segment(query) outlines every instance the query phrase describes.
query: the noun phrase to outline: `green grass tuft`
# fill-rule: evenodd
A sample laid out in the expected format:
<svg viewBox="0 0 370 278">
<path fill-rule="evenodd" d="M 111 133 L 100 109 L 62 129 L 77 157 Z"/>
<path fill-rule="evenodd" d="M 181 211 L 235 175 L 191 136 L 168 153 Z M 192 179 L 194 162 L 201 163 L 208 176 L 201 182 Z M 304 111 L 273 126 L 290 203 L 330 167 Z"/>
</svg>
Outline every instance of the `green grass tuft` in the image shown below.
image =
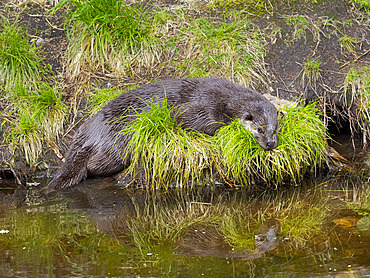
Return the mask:
<svg viewBox="0 0 370 278">
<path fill-rule="evenodd" d="M 7 130 L 4 132 L 5 140 L 11 148 L 13 153 L 18 149 L 22 150 L 28 163 L 32 166 L 36 165 L 39 157 L 45 145 L 56 150 L 56 143 L 63 130 L 66 116 L 67 106 L 61 101 L 61 94 L 57 88 L 53 88 L 45 83 L 41 83 L 38 87 L 32 91 L 21 86 L 15 86 L 13 92 L 14 100 L 1 115 L 3 119 L 2 128 Z"/>
<path fill-rule="evenodd" d="M 278 184 L 289 178 L 297 182 L 307 170 L 309 166 L 314 171 L 319 164 L 325 159 L 327 147 L 325 137 L 325 128 L 323 124 L 320 120 L 320 114 L 313 103 L 305 107 L 297 106 L 282 108 L 287 114 L 279 120 L 279 145 L 276 149 L 270 150 L 265 150 L 259 147 L 258 143 L 248 131 L 238 122 L 233 122 L 231 125 L 221 128 L 215 138 L 216 145 L 220 147 L 221 161 L 223 161 L 224 176 L 242 185 L 249 185 L 259 180 L 269 183 L 274 183 Z"/>
<path fill-rule="evenodd" d="M 132 139 L 129 142 L 126 154 L 122 154 L 124 158 L 130 157 L 130 165 L 125 172 L 134 176 L 140 168 L 144 173 L 144 183 L 151 184 L 153 188 L 158 187 L 166 187 L 169 183 L 174 182 L 178 185 L 188 184 L 191 182 L 198 182 L 205 178 L 204 170 L 213 168 L 213 161 L 211 157 L 212 149 L 208 136 L 200 133 L 188 131 L 181 128 L 181 126 L 176 124 L 176 113 L 174 108 L 166 108 L 166 100 L 160 104 L 150 103 L 150 112 L 144 112 L 134 115 L 134 122 L 121 132 L 121 135 L 131 135 Z"/>
<path fill-rule="evenodd" d="M 125 1 L 118 1 L 110 0 L 106 1 L 100 0 L 81 1 L 73 0 L 64 0 L 57 5 L 56 9 L 68 3 L 72 7 L 67 16 L 66 25 L 69 27 L 68 32 L 69 43 L 67 51 L 67 74 L 69 78 L 74 78 L 84 71 L 109 71 L 120 74 L 128 74 L 131 70 L 137 66 L 151 66 L 158 58 L 160 54 L 159 47 L 160 41 L 154 36 L 154 30 L 147 13 L 143 6 L 138 7 L 127 5 Z"/>
<path fill-rule="evenodd" d="M 209 1 L 208 7 L 215 10 L 223 11 L 223 12 L 231 10 L 239 10 L 243 9 L 250 14 L 258 15 L 265 12 L 271 12 L 271 11 L 273 7 L 270 1 L 262 0 L 239 0 L 235 1 L 229 0 L 211 0 L 213 1 Z"/>
<path fill-rule="evenodd" d="M 366 141 L 370 139 L 370 129 L 369 127 L 370 119 L 370 68 L 365 66 L 357 71 L 353 68 L 348 72 L 344 84 L 344 88 L 341 101 L 342 100 L 343 104 L 347 107 L 347 113 L 346 118 L 347 116 L 351 125 L 351 130 L 358 132 L 362 132 L 364 141 L 363 144 L 366 145 Z M 356 112 L 352 112 L 351 107 L 357 107 Z"/>
<path fill-rule="evenodd" d="M 204 18 L 193 19 L 181 14 L 174 18 L 172 24 L 176 24 L 173 31 L 175 35 L 167 40 L 166 44 L 174 52 L 174 58 L 172 62 L 178 76 L 194 77 L 215 76 L 223 77 L 227 79 L 235 81 L 241 84 L 253 85 L 266 82 L 267 78 L 267 73 L 264 60 L 265 54 L 263 43 L 263 38 L 258 36 L 258 32 L 250 21 L 241 12 L 235 12 L 230 15 L 229 22 L 213 22 Z"/>
<path fill-rule="evenodd" d="M 29 45 L 28 38 L 28 33 L 24 30 L 15 22 L 11 24 L 8 20 L 1 16 L 0 21 L 0 26 L 2 30 L 0 34 L 0 86 L 7 92 L 17 84 L 28 87 L 35 86 L 36 82 L 38 82 L 41 76 L 46 70 L 42 66 L 42 60 L 39 56 L 35 47 Z"/>
</svg>

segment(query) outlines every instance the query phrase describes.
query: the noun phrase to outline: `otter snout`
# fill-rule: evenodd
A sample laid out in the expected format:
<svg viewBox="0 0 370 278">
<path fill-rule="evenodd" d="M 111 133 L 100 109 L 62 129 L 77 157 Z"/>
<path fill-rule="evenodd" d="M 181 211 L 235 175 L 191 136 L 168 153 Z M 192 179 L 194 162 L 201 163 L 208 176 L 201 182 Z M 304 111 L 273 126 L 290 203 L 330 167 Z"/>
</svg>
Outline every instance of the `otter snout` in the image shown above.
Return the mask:
<svg viewBox="0 0 370 278">
<path fill-rule="evenodd" d="M 266 145 L 267 149 L 271 149 L 275 147 L 275 141 L 268 141 Z"/>
</svg>

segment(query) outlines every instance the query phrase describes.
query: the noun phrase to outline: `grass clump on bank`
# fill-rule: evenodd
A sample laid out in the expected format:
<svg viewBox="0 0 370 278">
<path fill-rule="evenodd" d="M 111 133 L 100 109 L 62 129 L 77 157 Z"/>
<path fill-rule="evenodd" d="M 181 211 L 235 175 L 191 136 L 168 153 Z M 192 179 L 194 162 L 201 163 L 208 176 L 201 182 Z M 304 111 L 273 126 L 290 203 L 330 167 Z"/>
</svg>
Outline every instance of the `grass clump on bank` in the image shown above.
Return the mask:
<svg viewBox="0 0 370 278">
<path fill-rule="evenodd" d="M 42 152 L 45 145 L 59 154 L 56 144 L 62 132 L 66 116 L 67 106 L 61 101 L 61 94 L 57 88 L 53 88 L 45 83 L 40 83 L 37 88 L 32 91 L 20 86 L 16 86 L 13 91 L 14 99 L 12 104 L 7 107 L 5 111 L 0 114 L 3 119 L 1 128 L 6 129 L 4 141 L 9 144 L 13 156 L 18 148 L 24 153 L 27 163 L 32 167 L 37 165 L 38 159 Z"/>
<path fill-rule="evenodd" d="M 29 45 L 28 37 L 28 33 L 19 26 L 17 22 L 11 23 L 1 15 L 0 22 L 0 27 L 2 31 L 0 34 L 0 89 L 2 89 L 8 94 L 10 89 L 12 89 L 17 83 L 23 86 L 32 87 L 36 85 L 40 78 L 48 69 L 43 68 L 42 59 L 37 52 L 36 47 Z"/>
<path fill-rule="evenodd" d="M 217 76 L 232 80 L 241 84 L 245 84 L 253 86 L 259 83 L 264 83 L 268 79 L 264 61 L 265 53 L 263 43 L 263 39 L 257 35 L 258 32 L 250 21 L 241 12 L 233 12 L 230 17 L 221 22 L 214 22 L 205 18 L 193 19 L 179 12 L 172 20 L 173 28 L 172 32 L 174 36 L 168 39 L 166 43 L 174 54 L 172 62 L 177 76 L 184 77 L 194 77 Z"/>
<path fill-rule="evenodd" d="M 254 15 L 258 15 L 265 12 L 269 12 L 271 11 L 273 7 L 271 1 L 267 0 L 240 0 L 236 1 L 228 0 L 213 0 L 209 2 L 208 7 L 215 10 L 226 11 L 229 9 L 243 9 L 247 12 Z"/>
<path fill-rule="evenodd" d="M 150 67 L 157 61 L 160 54 L 159 40 L 155 37 L 153 28 L 147 10 L 142 6 L 136 7 L 128 4 L 124 1 L 118 1 L 111 0 L 107 1 L 99 0 L 84 1 L 68 0 L 64 0 L 57 5 L 57 9 L 68 3 L 71 7 L 67 15 L 66 22 L 69 42 L 67 50 L 67 76 L 72 79 L 77 77 L 81 73 L 85 71 L 98 72 L 96 71 L 109 72 L 127 75 L 136 67 Z"/>
<path fill-rule="evenodd" d="M 220 149 L 221 160 L 223 163 L 223 175 L 234 182 L 243 185 L 249 185 L 257 181 L 280 184 L 288 179 L 296 183 L 307 171 L 308 167 L 314 172 L 323 160 L 325 160 L 327 147 L 325 137 L 325 127 L 320 118 L 320 113 L 312 103 L 304 107 L 300 106 L 284 107 L 285 116 L 279 119 L 279 144 L 277 148 L 272 150 L 265 150 L 261 148 L 253 137 L 239 122 L 235 122 L 228 126 L 222 127 L 215 137 L 216 144 Z"/>
<path fill-rule="evenodd" d="M 325 127 L 320 120 L 320 114 L 313 103 L 305 107 L 297 106 L 284 108 L 286 115 L 280 119 L 279 146 L 273 150 L 265 150 L 260 147 L 252 134 L 236 121 L 220 129 L 216 135 L 212 137 L 194 131 L 184 130 L 176 122 L 176 108 L 167 108 L 165 100 L 162 104 L 150 103 L 150 111 L 136 114 L 131 125 L 122 131 L 121 135 L 132 135 L 125 158 L 130 157 L 130 164 L 125 174 L 135 176 L 138 171 L 142 170 L 146 184 L 155 187 L 166 187 L 173 182 L 179 186 L 196 184 L 202 181 L 207 181 L 217 173 L 226 181 L 234 185 L 249 186 L 257 182 L 264 182 L 272 184 L 280 184 L 289 179 L 297 183 L 308 170 L 314 171 L 326 157 Z"/>
<path fill-rule="evenodd" d="M 369 127 L 370 119 L 370 111 L 369 113 L 370 105 L 370 68 L 365 66 L 358 70 L 352 68 L 347 74 L 344 84 L 344 88 L 342 96 L 342 101 L 346 108 L 345 116 L 348 117 L 351 127 L 351 132 L 361 132 L 363 135 L 363 145 L 366 146 L 366 142 L 370 139 L 370 131 Z"/>
<path fill-rule="evenodd" d="M 123 88 L 111 88 L 95 89 L 95 91 L 94 92 L 89 94 L 89 98 L 88 101 L 90 113 L 91 114 L 93 115 L 99 111 L 109 102 L 123 93 L 136 88 L 139 85 L 130 86 L 132 85 L 128 85 Z"/>
</svg>

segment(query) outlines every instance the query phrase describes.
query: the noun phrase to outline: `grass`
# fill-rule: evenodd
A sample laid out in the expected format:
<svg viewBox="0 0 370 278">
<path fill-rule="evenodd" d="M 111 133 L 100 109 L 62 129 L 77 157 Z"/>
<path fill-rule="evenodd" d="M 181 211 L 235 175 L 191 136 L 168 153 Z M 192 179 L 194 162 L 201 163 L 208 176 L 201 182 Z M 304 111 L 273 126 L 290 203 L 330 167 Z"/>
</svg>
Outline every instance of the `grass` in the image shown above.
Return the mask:
<svg viewBox="0 0 370 278">
<path fill-rule="evenodd" d="M 3 121 L 1 127 L 6 130 L 4 139 L 10 146 L 14 155 L 19 148 L 25 155 L 26 162 L 32 167 L 36 166 L 40 156 L 44 147 L 48 147 L 56 151 L 56 144 L 63 130 L 66 116 L 67 106 L 61 101 L 61 94 L 57 88 L 53 88 L 45 83 L 41 83 L 33 92 L 21 86 L 16 86 L 13 91 L 14 99 L 13 101 L 2 114 Z"/>
<path fill-rule="evenodd" d="M 221 160 L 223 163 L 223 176 L 228 178 L 236 184 L 245 185 L 250 185 L 257 181 L 263 181 L 272 184 L 280 184 L 288 179 L 294 183 L 299 181 L 307 171 L 309 166 L 311 171 L 316 171 L 316 167 L 325 159 L 326 155 L 325 127 L 320 119 L 320 114 L 313 103 L 304 107 L 300 106 L 286 107 L 282 109 L 287 114 L 279 120 L 280 129 L 279 136 L 279 145 L 276 149 L 269 151 L 263 149 L 259 147 L 257 141 L 252 137 L 251 133 L 245 130 L 240 123 L 235 122 L 228 126 L 221 128 L 215 138 L 216 145 L 220 147 Z"/>
<path fill-rule="evenodd" d="M 363 9 L 368 15 L 370 12 L 370 1 L 368 0 L 350 0 L 350 2 L 357 5 L 359 9 Z"/>
<path fill-rule="evenodd" d="M 17 22 L 10 23 L 5 17 L 1 16 L 0 21 L 0 26 L 2 30 L 0 34 L 0 86 L 7 94 L 10 89 L 14 87 L 14 84 L 18 84 L 29 87 L 35 86 L 36 83 L 47 70 L 42 64 L 42 59 L 38 53 L 37 48 L 29 44 L 28 33 L 19 26 Z"/>
<path fill-rule="evenodd" d="M 90 71 L 111 72 L 115 74 L 128 75 L 132 73 L 136 67 L 151 67 L 157 62 L 160 55 L 160 41 L 156 38 L 152 24 L 147 10 L 142 6 L 137 7 L 129 5 L 124 1 L 118 1 L 111 0 L 107 1 L 99 0 L 82 1 L 70 0 L 64 0 L 57 5 L 56 9 L 67 4 L 71 7 L 67 15 L 66 23 L 69 41 L 66 60 L 67 67 L 66 71 L 69 78 L 74 79 L 82 73 Z"/>
<path fill-rule="evenodd" d="M 236 1 L 226 0 L 213 0 L 208 3 L 208 8 L 218 11 L 227 12 L 225 11 L 235 10 L 239 9 L 239 10 L 243 9 L 248 13 L 254 15 L 258 15 L 265 12 L 271 12 L 271 11 L 273 7 L 271 1 L 261 0 L 240 0 Z"/>
<path fill-rule="evenodd" d="M 366 144 L 366 140 L 370 138 L 370 132 L 369 127 L 370 119 L 370 115 L 369 111 L 370 107 L 370 68 L 365 66 L 357 71 L 353 68 L 348 72 L 344 83 L 344 87 L 342 97 L 342 101 L 344 105 L 348 108 L 347 116 L 350 122 L 353 131 L 357 132 L 359 131 L 363 133 L 364 146 Z M 350 108 L 356 108 L 354 113 Z"/>
<path fill-rule="evenodd" d="M 183 13 L 179 12 L 170 20 L 172 28 L 171 32 L 174 36 L 167 38 L 166 44 L 173 53 L 172 63 L 175 69 L 177 76 L 184 77 L 194 77 L 217 76 L 236 81 L 241 84 L 248 84 L 253 86 L 266 81 L 267 77 L 264 60 L 265 52 L 264 53 L 263 39 L 257 35 L 258 31 L 254 29 L 254 25 L 240 12 L 234 12 L 226 19 L 222 22 L 214 22 L 205 18 L 191 19 Z"/>
<path fill-rule="evenodd" d="M 152 188 L 161 187 L 167 187 L 169 183 L 174 182 L 178 185 L 187 184 L 192 182 L 196 183 L 204 179 L 206 174 L 205 171 L 213 168 L 211 157 L 212 149 L 208 137 L 202 134 L 183 130 L 181 126 L 176 124 L 176 113 L 174 108 L 167 109 L 166 100 L 161 104 L 149 103 L 150 107 L 150 112 L 145 112 L 134 115 L 134 119 L 126 129 L 122 130 L 120 135 L 129 135 L 133 137 L 129 142 L 126 154 L 121 154 L 124 160 L 130 157 L 130 166 L 127 168 L 126 173 L 135 177 L 138 171 L 144 171 L 144 184 L 152 184 Z"/>
<path fill-rule="evenodd" d="M 292 32 L 292 36 L 291 41 L 293 41 L 297 40 L 303 37 L 306 42 L 307 40 L 307 31 L 309 31 L 312 35 L 312 40 L 316 42 L 320 42 L 320 29 L 315 22 L 311 21 L 313 20 L 308 17 L 303 15 L 287 15 L 280 17 L 286 20 L 285 21 L 289 26 L 293 26 L 294 27 L 294 31 Z"/>
<path fill-rule="evenodd" d="M 302 76 L 301 83 L 304 88 L 307 84 L 308 85 L 316 87 L 317 80 L 318 81 L 321 77 L 321 73 L 322 69 L 319 67 L 321 67 L 323 63 L 318 59 L 320 58 L 315 58 L 307 57 L 305 63 L 304 61 L 303 67 L 301 72 Z"/>
<path fill-rule="evenodd" d="M 280 119 L 279 146 L 273 150 L 266 150 L 262 149 L 249 131 L 236 121 L 220 129 L 213 138 L 194 131 L 183 130 L 180 125 L 176 125 L 176 108 L 166 108 L 166 102 L 157 105 L 152 102 L 150 106 L 150 111 L 137 114 L 133 113 L 134 120 L 119 134 L 132 136 L 126 153 L 121 155 L 125 159 L 130 158 L 130 164 L 125 173 L 135 178 L 136 174 L 141 171 L 144 177 L 144 183 L 152 188 L 166 188 L 173 183 L 178 186 L 198 184 L 203 181 L 210 182 L 217 172 L 225 181 L 234 185 L 249 186 L 257 182 L 264 182 L 272 184 L 280 184 L 289 179 L 297 183 L 310 168 L 313 173 L 326 157 L 325 127 L 320 120 L 320 114 L 313 103 L 305 107 L 297 106 L 283 108 L 287 115 Z"/>
<path fill-rule="evenodd" d="M 94 92 L 93 92 L 89 94 L 88 102 L 90 114 L 94 114 L 101 110 L 106 104 L 123 93 L 129 90 L 131 90 L 139 86 L 136 86 L 138 85 L 132 86 L 128 85 L 123 88 L 111 88 L 95 89 Z"/>
<path fill-rule="evenodd" d="M 342 49 L 343 49 L 348 52 L 352 54 L 355 54 L 355 44 L 357 44 L 359 40 L 357 38 L 348 36 L 343 36 L 338 39 L 340 43 Z"/>
</svg>

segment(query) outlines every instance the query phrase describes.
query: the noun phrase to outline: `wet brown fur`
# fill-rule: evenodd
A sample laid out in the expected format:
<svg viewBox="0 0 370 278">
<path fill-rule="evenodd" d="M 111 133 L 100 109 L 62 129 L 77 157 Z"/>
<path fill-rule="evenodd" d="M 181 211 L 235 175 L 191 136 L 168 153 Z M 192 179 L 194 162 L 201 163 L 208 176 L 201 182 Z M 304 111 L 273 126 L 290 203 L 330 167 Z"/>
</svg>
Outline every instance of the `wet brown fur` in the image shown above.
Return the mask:
<svg viewBox="0 0 370 278">
<path fill-rule="evenodd" d="M 192 129 L 212 135 L 222 126 L 229 123 L 233 118 L 239 118 L 246 128 L 250 129 L 261 146 L 266 149 L 277 147 L 277 113 L 276 108 L 259 93 L 255 91 L 220 78 L 192 78 L 187 79 L 175 79 L 151 83 L 122 94 L 110 102 L 100 111 L 81 126 L 75 134 L 68 152 L 66 156 L 66 160 L 48 186 L 49 191 L 69 187 L 78 183 L 90 176 L 104 176 L 113 174 L 123 169 L 125 165 L 119 154 L 124 154 L 130 136 L 121 136 L 117 140 L 117 133 L 125 127 L 125 123 L 114 121 L 118 117 L 132 113 L 132 108 L 138 112 L 149 110 L 148 104 L 150 101 L 161 102 L 166 94 L 168 107 L 177 107 L 179 112 L 177 120 L 182 123 L 182 127 Z"/>
</svg>

